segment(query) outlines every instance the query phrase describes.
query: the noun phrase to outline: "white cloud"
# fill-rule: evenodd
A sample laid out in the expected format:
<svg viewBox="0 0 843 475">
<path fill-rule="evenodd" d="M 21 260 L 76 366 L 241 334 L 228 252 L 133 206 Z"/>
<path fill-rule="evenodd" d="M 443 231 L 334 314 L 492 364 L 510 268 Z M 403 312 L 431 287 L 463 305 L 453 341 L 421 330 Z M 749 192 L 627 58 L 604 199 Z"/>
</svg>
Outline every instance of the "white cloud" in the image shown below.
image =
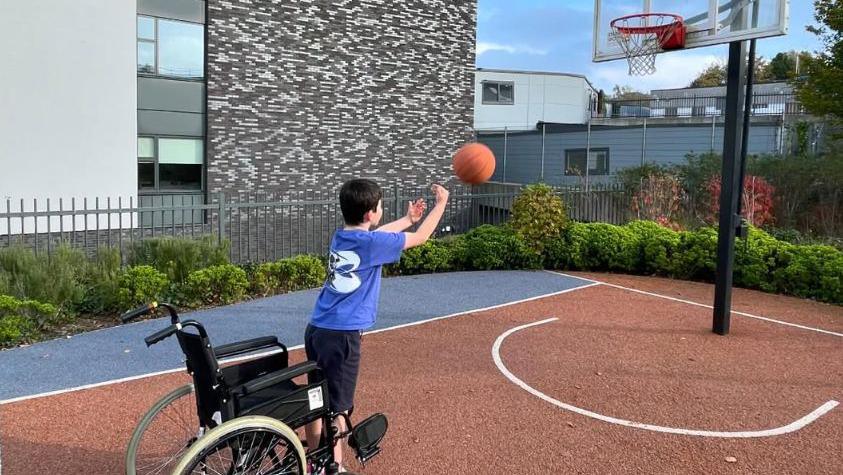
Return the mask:
<svg viewBox="0 0 843 475">
<path fill-rule="evenodd" d="M 649 76 L 629 76 L 627 60 L 593 64 L 588 77 L 593 79 L 597 86 L 609 92 L 614 85 L 628 85 L 645 92 L 655 89 L 676 88 L 686 87 L 706 68 L 712 63 L 724 61 L 722 57 L 712 54 L 674 53 L 659 55 L 656 59 L 657 72 Z"/>
<path fill-rule="evenodd" d="M 547 55 L 547 51 L 522 45 L 508 45 L 489 42 L 478 42 L 476 46 L 476 54 L 479 56 L 491 51 L 502 51 L 511 54 Z"/>
</svg>

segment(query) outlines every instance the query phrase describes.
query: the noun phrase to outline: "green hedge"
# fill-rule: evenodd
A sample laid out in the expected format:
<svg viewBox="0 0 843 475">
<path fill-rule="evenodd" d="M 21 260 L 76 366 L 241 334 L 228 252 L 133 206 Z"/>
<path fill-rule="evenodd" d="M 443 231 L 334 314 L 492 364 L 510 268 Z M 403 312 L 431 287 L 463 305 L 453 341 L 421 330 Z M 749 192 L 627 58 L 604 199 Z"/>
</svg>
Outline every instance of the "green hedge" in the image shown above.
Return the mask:
<svg viewBox="0 0 843 475">
<path fill-rule="evenodd" d="M 206 268 L 190 273 L 181 290 L 183 302 L 188 305 L 209 305 L 230 304 L 242 299 L 249 287 L 249 282 L 245 271 L 239 267 L 231 264 L 224 264 Z"/>
<path fill-rule="evenodd" d="M 463 235 L 459 242 L 452 246 L 453 263 L 456 267 L 473 270 L 539 269 L 542 265 L 542 259 L 541 255 L 529 247 L 525 241 L 509 228 L 488 225 L 484 225 L 474 229 Z"/>
<path fill-rule="evenodd" d="M 36 300 L 54 305 L 61 315 L 72 315 L 76 313 L 78 305 L 83 301 L 86 292 L 84 279 L 88 262 L 82 251 L 63 245 L 56 249 L 49 258 L 44 254 L 36 255 L 29 249 L 15 247 L 0 249 L 0 294 L 10 295 L 25 300 Z"/>
<path fill-rule="evenodd" d="M 199 270 L 218 265 L 229 264 L 229 245 L 226 241 L 220 246 L 214 237 L 208 236 L 195 239 L 166 237 L 145 239 L 133 244 L 128 253 L 128 266 L 138 266 L 143 265 L 150 266 L 167 275 L 169 280 L 176 283 L 182 283 L 186 281 L 190 273 Z"/>
<path fill-rule="evenodd" d="M 59 315 L 58 310 L 53 305 L 32 300 L 22 300 L 6 295 L 0 295 L 0 344 L 18 343 L 45 326 L 55 322 Z"/>
<path fill-rule="evenodd" d="M 143 265 L 128 268 L 121 273 L 118 279 L 117 304 L 122 312 L 151 302 L 164 300 L 168 293 L 170 282 L 166 275 L 151 266 Z"/>
<path fill-rule="evenodd" d="M 325 261 L 317 256 L 300 256 L 243 268 L 226 263 L 227 249 L 209 240 L 182 240 L 166 238 L 135 246 L 129 262 L 149 262 L 121 269 L 120 254 L 113 250 L 100 250 L 94 259 L 86 259 L 80 251 L 61 246 L 50 259 L 19 248 L 0 249 L 0 346 L 36 339 L 39 331 L 73 318 L 78 313 L 113 314 L 153 301 L 170 300 L 184 307 L 233 303 L 247 297 L 319 287 L 326 280 Z M 433 240 L 403 253 L 400 262 L 387 268 L 387 274 L 412 274 L 466 270 L 547 269 L 621 272 L 713 282 L 717 257 L 717 229 L 711 228 L 677 232 L 652 222 L 638 221 L 621 226 L 598 223 L 562 223 L 532 228 L 527 220 L 520 231 L 513 226 L 480 226 L 463 235 Z M 734 285 L 843 305 L 843 250 L 824 245 L 800 245 L 778 240 L 760 229 L 750 228 L 747 239 L 736 240 Z M 552 212 L 547 222 L 559 217 Z M 527 241 L 541 239 L 541 244 Z M 549 234 L 548 229 L 561 229 Z"/>
<path fill-rule="evenodd" d="M 543 252 L 536 254 L 524 239 L 507 227 L 481 226 L 464 235 L 441 240 L 433 240 L 418 248 L 406 251 L 392 273 L 411 274 L 458 270 L 519 269 L 541 268 L 562 270 L 611 271 L 713 282 L 717 264 L 717 229 L 708 227 L 692 231 L 677 232 L 649 221 L 636 221 L 623 226 L 600 223 L 571 223 L 558 235 L 547 239 L 542 245 Z M 734 278 L 736 286 L 786 294 L 843 305 L 843 252 L 834 247 L 820 245 L 800 246 L 777 240 L 762 230 L 750 227 L 747 239 L 737 239 Z"/>
<path fill-rule="evenodd" d="M 317 287 L 323 284 L 327 276 L 325 263 L 319 257 L 305 255 L 295 257 L 258 265 L 253 271 L 250 281 L 250 287 L 253 293 L 260 295 L 268 295 L 276 293 L 307 289 Z"/>
</svg>

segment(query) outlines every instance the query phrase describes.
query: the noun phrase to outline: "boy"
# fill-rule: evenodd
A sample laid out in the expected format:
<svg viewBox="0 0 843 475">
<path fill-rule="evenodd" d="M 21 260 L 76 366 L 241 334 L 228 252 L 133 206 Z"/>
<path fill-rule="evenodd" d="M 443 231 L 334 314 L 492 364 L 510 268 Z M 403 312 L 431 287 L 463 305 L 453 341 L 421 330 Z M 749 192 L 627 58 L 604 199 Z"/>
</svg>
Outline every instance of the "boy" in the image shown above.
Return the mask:
<svg viewBox="0 0 843 475">
<path fill-rule="evenodd" d="M 374 181 L 363 179 L 354 179 L 343 184 L 340 191 L 340 204 L 345 224 L 344 228 L 334 234 L 330 249 L 328 278 L 318 298 L 305 335 L 305 348 L 308 359 L 318 363 L 327 378 L 330 407 L 334 412 L 347 412 L 352 410 L 359 366 L 361 333 L 375 324 L 380 288 L 382 266 L 399 260 L 403 250 L 421 245 L 427 241 L 443 216 L 450 192 L 438 185 L 431 185 L 436 201 L 436 205 L 415 232 L 402 232 L 421 219 L 426 207 L 424 200 L 410 202 L 406 217 L 371 230 L 378 225 L 382 216 L 382 190 Z M 315 421 L 306 427 L 308 447 L 317 448 L 322 430 L 321 421 Z M 342 459 L 341 444 L 334 447 L 335 462 L 341 467 Z M 336 422 L 340 431 L 346 430 L 344 418 L 338 418 Z"/>
</svg>

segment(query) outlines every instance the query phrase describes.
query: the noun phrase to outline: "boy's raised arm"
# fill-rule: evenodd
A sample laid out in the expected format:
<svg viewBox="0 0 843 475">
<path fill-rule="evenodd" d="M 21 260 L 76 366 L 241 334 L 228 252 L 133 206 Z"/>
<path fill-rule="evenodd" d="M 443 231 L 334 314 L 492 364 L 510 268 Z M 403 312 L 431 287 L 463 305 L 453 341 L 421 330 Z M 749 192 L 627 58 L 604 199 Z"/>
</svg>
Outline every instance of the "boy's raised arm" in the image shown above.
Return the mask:
<svg viewBox="0 0 843 475">
<path fill-rule="evenodd" d="M 426 242 L 430 237 L 439 223 L 446 209 L 449 193 L 444 187 L 434 184 L 432 190 L 436 199 L 436 203 L 434 207 L 415 232 L 405 233 L 405 240 L 404 249 L 407 249 L 418 246 Z"/>
</svg>

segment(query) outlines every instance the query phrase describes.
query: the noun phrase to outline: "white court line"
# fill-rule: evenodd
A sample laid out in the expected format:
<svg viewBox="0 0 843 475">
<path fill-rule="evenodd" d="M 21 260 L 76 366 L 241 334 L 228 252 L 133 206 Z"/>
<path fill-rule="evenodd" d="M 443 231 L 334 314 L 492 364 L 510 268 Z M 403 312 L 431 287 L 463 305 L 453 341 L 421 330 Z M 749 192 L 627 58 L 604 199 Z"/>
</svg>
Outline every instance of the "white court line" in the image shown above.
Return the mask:
<svg viewBox="0 0 843 475">
<path fill-rule="evenodd" d="M 598 283 L 589 283 L 580 286 L 497 305 L 464 311 L 447 315 L 371 331 L 364 334 L 366 335 L 395 330 L 474 313 L 483 312 L 558 295 L 598 285 Z M 185 367 L 181 367 L 128 377 L 116 379 L 69 388 L 13 398 L 0 401 L 0 406 L 22 401 L 68 393 L 141 379 L 184 371 Z M 223 363 L 231 363 L 266 356 L 280 351 L 279 349 L 265 352 L 248 355 L 230 359 L 222 360 Z M 303 349 L 303 344 L 288 348 L 289 351 Z M 584 282 L 591 282 L 587 279 L 573 278 Z"/>
<path fill-rule="evenodd" d="M 566 277 L 577 278 L 597 284 L 655 297 L 687 304 L 704 308 L 713 309 L 713 306 L 692 301 L 668 296 L 601 281 L 594 280 L 554 271 L 545 271 L 549 273 Z M 732 309 L 731 313 L 745 317 L 782 325 L 839 337 L 843 337 L 843 333 L 839 333 L 818 328 L 801 325 L 779 320 L 738 311 Z"/>
<path fill-rule="evenodd" d="M 795 421 L 784 426 L 771 429 L 752 431 L 717 431 L 677 428 L 647 424 L 607 416 L 559 401 L 530 386 L 516 376 L 506 368 L 500 356 L 500 348 L 505 339 L 514 333 L 524 329 L 556 321 L 557 317 L 515 327 L 505 332 L 497 338 L 492 348 L 492 356 L 495 364 L 505 377 L 518 386 L 533 395 L 562 409 L 605 422 L 623 426 L 657 432 L 691 436 L 725 438 L 755 438 L 776 436 L 798 431 L 816 420 L 836 407 L 839 403 L 833 400 L 828 401 L 810 413 Z"/>
</svg>

